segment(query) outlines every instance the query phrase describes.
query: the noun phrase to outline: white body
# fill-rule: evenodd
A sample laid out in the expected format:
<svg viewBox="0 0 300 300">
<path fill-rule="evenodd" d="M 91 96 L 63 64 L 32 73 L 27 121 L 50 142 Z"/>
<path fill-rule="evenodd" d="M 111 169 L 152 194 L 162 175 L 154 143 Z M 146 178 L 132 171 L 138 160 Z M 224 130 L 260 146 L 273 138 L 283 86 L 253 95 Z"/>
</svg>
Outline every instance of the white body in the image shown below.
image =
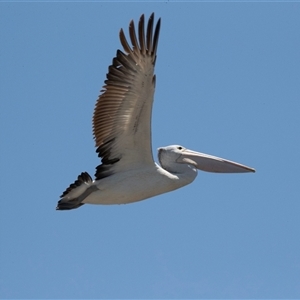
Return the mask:
<svg viewBox="0 0 300 300">
<path fill-rule="evenodd" d="M 182 187 L 192 182 L 196 178 L 197 172 L 196 168 L 191 167 L 189 173 L 179 174 L 172 174 L 163 169 L 159 165 L 155 164 L 146 168 L 142 167 L 140 168 L 114 174 L 113 176 L 107 177 L 93 183 L 93 185 L 97 186 L 98 191 L 95 191 L 88 196 L 82 203 L 97 204 L 122 204 L 136 202 L 168 192 Z"/>
</svg>

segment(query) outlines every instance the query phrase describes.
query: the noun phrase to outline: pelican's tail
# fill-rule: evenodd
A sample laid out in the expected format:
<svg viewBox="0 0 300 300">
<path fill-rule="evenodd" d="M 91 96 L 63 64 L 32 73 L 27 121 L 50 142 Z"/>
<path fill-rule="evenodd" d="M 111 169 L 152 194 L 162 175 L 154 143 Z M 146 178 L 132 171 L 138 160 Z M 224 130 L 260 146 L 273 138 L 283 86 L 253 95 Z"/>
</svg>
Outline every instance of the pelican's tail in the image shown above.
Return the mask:
<svg viewBox="0 0 300 300">
<path fill-rule="evenodd" d="M 91 193 L 87 191 L 91 186 L 93 182 L 93 181 L 90 175 L 86 172 L 82 172 L 75 181 L 74 183 L 70 184 L 70 185 L 63 193 L 60 197 L 61 198 L 58 202 L 56 209 L 57 210 L 68 210 L 77 208 L 83 205 L 82 201 Z"/>
</svg>

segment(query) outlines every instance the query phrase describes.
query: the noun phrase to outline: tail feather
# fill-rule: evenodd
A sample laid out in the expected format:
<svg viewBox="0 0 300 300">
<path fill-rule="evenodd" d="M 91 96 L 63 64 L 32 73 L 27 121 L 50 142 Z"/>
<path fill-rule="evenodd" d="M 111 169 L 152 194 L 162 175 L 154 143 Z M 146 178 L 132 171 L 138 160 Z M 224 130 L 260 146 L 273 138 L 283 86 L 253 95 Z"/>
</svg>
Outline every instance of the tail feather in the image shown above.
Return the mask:
<svg viewBox="0 0 300 300">
<path fill-rule="evenodd" d="M 81 197 L 91 185 L 93 181 L 90 175 L 86 172 L 82 172 L 75 181 L 74 183 L 70 184 L 70 186 L 64 191 L 60 197 L 61 198 L 58 202 L 56 209 L 57 210 L 68 210 L 77 208 L 85 204 L 80 202 L 85 198 Z"/>
</svg>

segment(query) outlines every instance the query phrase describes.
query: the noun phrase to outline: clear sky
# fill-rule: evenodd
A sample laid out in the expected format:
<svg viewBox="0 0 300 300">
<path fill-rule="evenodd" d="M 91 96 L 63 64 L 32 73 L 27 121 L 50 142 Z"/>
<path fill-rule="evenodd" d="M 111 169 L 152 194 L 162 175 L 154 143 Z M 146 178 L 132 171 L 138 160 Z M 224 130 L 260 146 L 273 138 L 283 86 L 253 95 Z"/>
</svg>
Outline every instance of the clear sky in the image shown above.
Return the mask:
<svg viewBox="0 0 300 300">
<path fill-rule="evenodd" d="M 300 3 L 236 3 L 175 3 L 167 1 L 142 3 L 67 3 L 0 3 L 1 141 L 1 226 L 0 297 L 8 298 L 300 298 L 300 161 Z M 120 44 L 118 36 L 121 26 L 127 30 L 130 19 L 137 21 L 143 12 L 147 19 L 152 11 L 162 20 L 156 67 L 157 83 L 153 113 L 153 152 L 160 146 L 179 144 L 191 149 L 233 160 L 256 168 L 256 174 L 219 175 L 201 172 L 192 184 L 174 192 L 129 205 L 100 206 L 86 205 L 73 211 L 55 211 L 59 196 L 83 170 L 93 174 L 99 161 L 95 151 L 91 124 L 93 109 L 108 68 Z"/>
</svg>

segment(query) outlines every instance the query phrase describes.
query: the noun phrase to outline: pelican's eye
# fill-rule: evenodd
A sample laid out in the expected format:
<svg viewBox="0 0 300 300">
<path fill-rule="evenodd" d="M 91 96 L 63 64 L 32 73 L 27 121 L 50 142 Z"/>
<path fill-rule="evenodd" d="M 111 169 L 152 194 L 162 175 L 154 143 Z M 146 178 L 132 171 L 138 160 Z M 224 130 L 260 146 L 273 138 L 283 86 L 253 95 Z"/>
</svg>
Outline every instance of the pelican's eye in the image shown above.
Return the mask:
<svg viewBox="0 0 300 300">
<path fill-rule="evenodd" d="M 184 148 L 180 146 L 176 148 L 179 150 L 182 150 Z"/>
</svg>

